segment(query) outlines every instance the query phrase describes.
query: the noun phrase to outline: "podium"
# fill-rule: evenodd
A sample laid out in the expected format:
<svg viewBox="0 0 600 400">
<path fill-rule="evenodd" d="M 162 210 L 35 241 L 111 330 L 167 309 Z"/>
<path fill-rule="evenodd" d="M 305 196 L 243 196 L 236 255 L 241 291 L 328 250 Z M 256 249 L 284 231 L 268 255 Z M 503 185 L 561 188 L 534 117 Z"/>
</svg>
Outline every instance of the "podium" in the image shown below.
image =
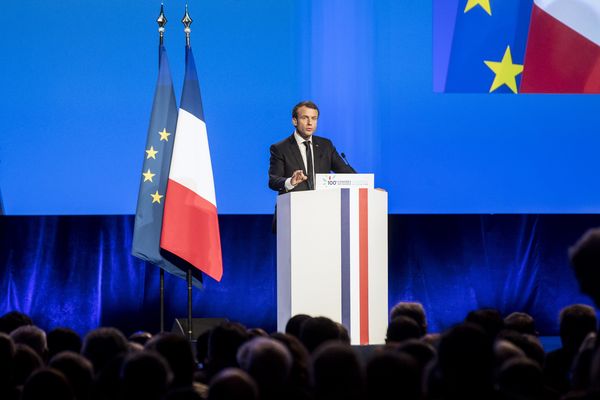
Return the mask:
<svg viewBox="0 0 600 400">
<path fill-rule="evenodd" d="M 381 344 L 385 342 L 388 319 L 388 278 L 387 191 L 362 188 L 344 188 L 338 189 L 292 192 L 277 197 L 277 318 L 278 330 L 283 332 L 290 317 L 301 313 L 313 316 L 324 316 L 341 323 L 348 329 L 352 344 Z"/>
</svg>

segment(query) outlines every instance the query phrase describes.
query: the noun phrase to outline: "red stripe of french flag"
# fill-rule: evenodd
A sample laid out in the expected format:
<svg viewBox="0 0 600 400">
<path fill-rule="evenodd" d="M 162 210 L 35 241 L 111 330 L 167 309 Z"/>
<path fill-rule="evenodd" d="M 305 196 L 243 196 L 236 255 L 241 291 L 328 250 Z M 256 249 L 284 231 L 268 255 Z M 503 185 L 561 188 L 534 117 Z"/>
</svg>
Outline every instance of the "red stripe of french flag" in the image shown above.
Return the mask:
<svg viewBox="0 0 600 400">
<path fill-rule="evenodd" d="M 600 93 L 600 15 L 600 0 L 535 0 L 531 20 L 526 51 L 521 88 L 521 93 Z"/>
<path fill-rule="evenodd" d="M 220 281 L 223 274 L 220 238 L 212 166 L 205 123 L 195 115 L 181 108 L 179 112 L 165 204 L 160 247 L 185 260 L 215 280 Z"/>
<path fill-rule="evenodd" d="M 359 192 L 359 249 L 360 253 L 359 258 L 359 282 L 360 288 L 359 294 L 360 314 L 360 344 L 369 344 L 370 341 L 369 328 L 369 244 L 368 225 L 369 221 L 368 210 L 368 190 L 360 187 Z"/>
</svg>

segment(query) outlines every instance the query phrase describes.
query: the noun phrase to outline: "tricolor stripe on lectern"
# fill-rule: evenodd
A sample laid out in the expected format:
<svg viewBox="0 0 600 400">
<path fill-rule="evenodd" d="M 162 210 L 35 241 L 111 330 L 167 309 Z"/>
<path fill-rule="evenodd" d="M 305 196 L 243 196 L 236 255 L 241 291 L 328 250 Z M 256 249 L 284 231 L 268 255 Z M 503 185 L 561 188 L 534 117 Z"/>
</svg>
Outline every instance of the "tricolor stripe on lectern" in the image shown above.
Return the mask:
<svg viewBox="0 0 600 400">
<path fill-rule="evenodd" d="M 600 93 L 600 15 L 600 0 L 535 0 L 531 20 L 525 56 L 525 62 L 521 86 L 521 92 L 540 93 Z"/>
<path fill-rule="evenodd" d="M 207 135 L 198 80 L 192 51 L 189 45 L 186 49 L 186 66 L 182 97 L 178 118 L 166 197 L 161 240 L 161 247 L 183 259 L 214 279 L 220 281 L 222 274 L 222 260 L 214 182 Z"/>
<path fill-rule="evenodd" d="M 370 344 L 369 300 L 369 227 L 368 198 L 368 189 L 353 190 L 349 189 L 341 189 L 341 264 L 342 322 L 347 328 L 352 338 L 359 338 L 358 343 L 363 344 Z"/>
</svg>

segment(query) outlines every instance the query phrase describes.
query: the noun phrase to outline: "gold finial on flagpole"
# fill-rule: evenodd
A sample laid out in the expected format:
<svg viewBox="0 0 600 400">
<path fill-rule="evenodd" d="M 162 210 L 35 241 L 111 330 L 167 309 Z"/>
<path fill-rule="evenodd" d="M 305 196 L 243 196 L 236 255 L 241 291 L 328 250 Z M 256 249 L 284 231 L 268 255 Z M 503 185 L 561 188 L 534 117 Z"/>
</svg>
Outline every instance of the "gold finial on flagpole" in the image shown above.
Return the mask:
<svg viewBox="0 0 600 400">
<path fill-rule="evenodd" d="M 184 26 L 184 30 L 186 37 L 186 44 L 189 48 L 190 44 L 190 35 L 191 31 L 190 26 L 191 25 L 193 21 L 189 15 L 188 12 L 188 5 L 186 2 L 185 10 L 185 14 L 182 20 L 182 22 Z"/>
<path fill-rule="evenodd" d="M 159 26 L 158 31 L 160 35 L 160 45 L 164 44 L 163 43 L 165 28 L 167 21 L 166 16 L 165 18 L 164 12 L 163 3 L 161 3 L 160 13 L 156 21 Z"/>
</svg>

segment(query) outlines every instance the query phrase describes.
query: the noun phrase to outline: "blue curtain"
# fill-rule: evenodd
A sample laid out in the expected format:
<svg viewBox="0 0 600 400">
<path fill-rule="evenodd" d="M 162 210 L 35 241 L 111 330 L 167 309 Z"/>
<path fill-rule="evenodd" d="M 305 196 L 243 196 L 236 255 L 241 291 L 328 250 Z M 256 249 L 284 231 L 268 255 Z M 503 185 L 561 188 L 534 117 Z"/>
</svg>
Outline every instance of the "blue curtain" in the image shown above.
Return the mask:
<svg viewBox="0 0 600 400">
<path fill-rule="evenodd" d="M 515 311 L 524 311 L 534 315 L 541 334 L 554 335 L 558 333 L 557 316 L 561 307 L 577 302 L 591 304 L 588 298 L 581 295 L 568 263 L 567 250 L 587 228 L 600 225 L 599 215 L 390 215 L 389 220 L 389 306 L 401 300 L 421 301 L 426 308 L 431 331 L 440 331 L 463 319 L 468 311 L 482 307 L 495 307 L 505 314 Z M 140 329 L 156 332 L 159 327 L 159 269 L 130 256 L 133 216 L 2 216 L 0 223 L 0 313 L 18 309 L 30 315 L 44 329 L 68 325 L 82 334 L 98 326 L 116 326 L 128 334 Z M 250 327 L 262 327 L 268 331 L 276 330 L 276 242 L 271 230 L 272 215 L 221 215 L 220 221 L 224 267 L 223 281 L 219 283 L 205 277 L 203 290 L 194 289 L 193 298 L 194 317 L 221 317 L 239 321 Z M 184 280 L 165 274 L 165 327 L 169 330 L 175 318 L 185 317 L 187 312 L 187 289 Z"/>
</svg>

